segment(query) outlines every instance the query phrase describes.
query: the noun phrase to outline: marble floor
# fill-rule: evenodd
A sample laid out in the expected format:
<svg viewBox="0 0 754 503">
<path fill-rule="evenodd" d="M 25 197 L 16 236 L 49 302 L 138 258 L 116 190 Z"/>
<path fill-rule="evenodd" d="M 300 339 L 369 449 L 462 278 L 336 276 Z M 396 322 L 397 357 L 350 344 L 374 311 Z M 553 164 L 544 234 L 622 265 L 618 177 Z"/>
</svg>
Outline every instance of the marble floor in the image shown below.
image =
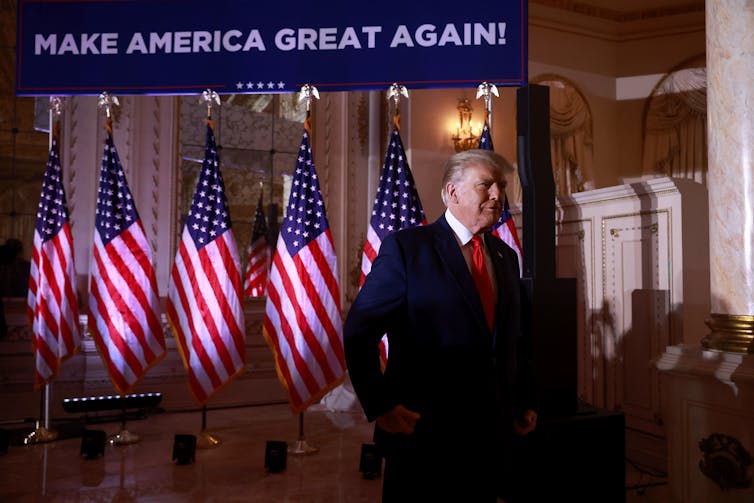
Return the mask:
<svg viewBox="0 0 754 503">
<path fill-rule="evenodd" d="M 208 410 L 207 429 L 223 441 L 217 448 L 196 450 L 195 463 L 187 465 L 175 465 L 171 459 L 175 434 L 197 434 L 201 429 L 201 412 L 166 412 L 149 414 L 145 417 L 129 419 L 127 429 L 141 437 L 140 442 L 126 446 L 106 446 L 104 456 L 95 460 L 80 459 L 82 422 L 53 424 L 59 428 L 60 438 L 54 442 L 25 446 L 21 444 L 23 425 L 0 425 L 3 429 L 11 431 L 12 439 L 7 454 L 0 456 L 0 502 L 274 502 L 371 503 L 380 501 L 381 479 L 364 479 L 358 470 L 361 444 L 371 442 L 371 427 L 359 412 L 332 412 L 316 405 L 304 414 L 304 436 L 308 443 L 319 448 L 317 453 L 306 455 L 288 455 L 286 471 L 271 473 L 264 468 L 265 446 L 267 440 L 280 440 L 292 443 L 298 438 L 299 422 L 285 404 L 262 406 Z M 626 462 L 626 499 L 629 503 L 648 502 L 669 502 L 667 480 L 658 475 L 651 475 Z M 120 432 L 120 422 L 90 422 L 85 428 L 104 431 L 109 435 Z"/>
</svg>

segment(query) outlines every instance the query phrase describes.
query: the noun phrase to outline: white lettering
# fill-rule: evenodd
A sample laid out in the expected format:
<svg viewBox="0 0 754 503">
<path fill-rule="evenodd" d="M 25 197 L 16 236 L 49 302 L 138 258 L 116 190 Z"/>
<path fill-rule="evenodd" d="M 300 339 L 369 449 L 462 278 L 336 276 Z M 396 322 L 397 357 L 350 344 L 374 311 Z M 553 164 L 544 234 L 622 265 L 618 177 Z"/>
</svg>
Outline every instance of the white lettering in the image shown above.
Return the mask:
<svg viewBox="0 0 754 503">
<path fill-rule="evenodd" d="M 355 49 L 361 49 L 361 45 L 359 41 L 358 37 L 355 31 L 352 27 L 347 27 L 344 32 L 342 37 L 336 49 L 342 49 L 348 46 L 352 47 Z"/>
<path fill-rule="evenodd" d="M 253 48 L 255 48 L 261 51 L 267 50 L 258 29 L 255 29 L 250 32 L 248 36 L 245 44 L 243 48 L 244 51 L 248 51 Z"/>
<path fill-rule="evenodd" d="M 135 52 L 138 52 L 142 54 L 147 54 L 148 50 L 146 44 L 142 35 L 140 32 L 136 32 L 132 37 L 126 50 L 126 54 L 131 54 Z"/>
<path fill-rule="evenodd" d="M 287 28 L 283 28 L 276 33 L 275 40 L 275 44 L 277 48 L 281 50 L 288 51 L 293 50 L 296 46 L 295 33 L 293 29 Z"/>
<path fill-rule="evenodd" d="M 101 54 L 118 54 L 117 42 L 118 44 L 118 33 L 103 33 L 101 36 L 102 41 L 101 48 Z"/>
<path fill-rule="evenodd" d="M 390 48 L 396 48 L 399 44 L 403 44 L 408 47 L 413 47 L 414 45 L 410 35 L 406 26 L 404 25 L 399 25 L 396 31 L 390 44 Z"/>
<path fill-rule="evenodd" d="M 35 55 L 40 55 L 42 51 L 49 51 L 51 55 L 55 55 L 57 46 L 57 34 L 51 34 L 46 39 L 43 35 L 35 34 Z"/>
<path fill-rule="evenodd" d="M 238 30 L 230 30 L 223 35 L 222 40 L 222 45 L 224 49 L 230 52 L 236 52 L 242 49 L 242 45 L 234 40 L 242 36 L 242 32 Z"/>
<path fill-rule="evenodd" d="M 429 24 L 423 24 L 418 27 L 415 33 L 417 42 L 420 46 L 425 47 L 430 47 L 436 45 L 437 37 L 435 32 L 436 28 L 435 25 Z"/>
<path fill-rule="evenodd" d="M 480 23 L 474 23 L 474 45 L 481 45 L 482 38 L 486 41 L 488 45 L 496 45 L 495 27 L 495 23 L 489 23 L 487 30 L 484 25 Z"/>
<path fill-rule="evenodd" d="M 149 53 L 154 54 L 158 52 L 158 50 L 162 50 L 166 53 L 172 53 L 172 32 L 165 32 L 161 37 L 158 33 L 152 32 L 150 34 Z"/>
<path fill-rule="evenodd" d="M 298 35 L 298 50 L 302 50 L 306 48 L 313 50 L 317 50 L 315 44 L 317 37 L 317 33 L 314 29 L 308 28 L 300 28 Z"/>
<path fill-rule="evenodd" d="M 91 35 L 87 34 L 82 34 L 81 39 L 81 54 L 84 55 L 88 53 L 86 52 L 91 52 L 91 54 L 99 54 L 99 51 L 95 44 L 100 34 L 96 33 Z"/>
<path fill-rule="evenodd" d="M 212 38 L 212 33 L 205 31 L 198 31 L 193 33 L 193 46 L 191 51 L 192 53 L 205 52 L 212 52 L 210 45 Z"/>
<path fill-rule="evenodd" d="M 319 44 L 319 49 L 324 50 L 333 50 L 338 48 L 336 42 L 337 28 L 321 28 L 319 32 L 320 37 Z"/>
<path fill-rule="evenodd" d="M 65 52 L 70 52 L 71 54 L 78 55 L 79 51 L 77 46 L 73 35 L 69 33 L 65 35 L 58 49 L 58 56 L 67 53 Z"/>
<path fill-rule="evenodd" d="M 368 37 L 367 42 L 367 48 L 375 48 L 375 34 L 382 31 L 382 26 L 366 26 L 362 28 L 362 33 L 366 33 Z"/>
<path fill-rule="evenodd" d="M 438 43 L 439 46 L 444 46 L 450 43 L 454 45 L 459 46 L 463 45 L 459 35 L 454 25 L 452 24 L 447 24 L 443 32 Z"/>
<path fill-rule="evenodd" d="M 191 38 L 192 32 L 175 32 L 173 35 L 174 38 L 173 41 L 174 44 L 173 49 L 175 53 L 187 53 L 191 52 Z"/>
</svg>

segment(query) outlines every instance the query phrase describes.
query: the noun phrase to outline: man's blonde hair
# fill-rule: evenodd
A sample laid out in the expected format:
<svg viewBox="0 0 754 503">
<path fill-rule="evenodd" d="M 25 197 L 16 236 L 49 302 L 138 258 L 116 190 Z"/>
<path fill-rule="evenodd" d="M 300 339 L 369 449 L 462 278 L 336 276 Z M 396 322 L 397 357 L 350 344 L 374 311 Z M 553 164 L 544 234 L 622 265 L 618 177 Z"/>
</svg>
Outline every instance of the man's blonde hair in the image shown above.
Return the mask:
<svg viewBox="0 0 754 503">
<path fill-rule="evenodd" d="M 465 169 L 471 165 L 482 165 L 489 166 L 495 171 L 505 175 L 513 172 L 513 168 L 511 164 L 501 156 L 490 150 L 475 149 L 471 149 L 452 155 L 445 164 L 443 179 L 442 180 L 441 195 L 443 203 L 447 206 L 447 193 L 446 188 L 449 182 L 457 183 L 462 179 Z"/>
</svg>

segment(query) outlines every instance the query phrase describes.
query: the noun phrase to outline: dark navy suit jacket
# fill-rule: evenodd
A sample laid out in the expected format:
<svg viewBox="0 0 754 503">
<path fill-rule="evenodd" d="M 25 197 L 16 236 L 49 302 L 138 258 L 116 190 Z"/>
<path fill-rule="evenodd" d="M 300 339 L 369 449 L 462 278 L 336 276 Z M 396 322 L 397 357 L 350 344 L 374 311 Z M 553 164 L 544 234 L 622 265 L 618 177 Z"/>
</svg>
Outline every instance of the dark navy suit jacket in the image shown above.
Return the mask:
<svg viewBox="0 0 754 503">
<path fill-rule="evenodd" d="M 479 444 L 480 453 L 510 433 L 514 416 L 534 406 L 529 359 L 518 354 L 521 348 L 523 296 L 516 253 L 494 235 L 484 234 L 485 243 L 493 262 L 498 292 L 494 333 L 490 333 L 476 288 L 453 231 L 443 215 L 433 224 L 392 233 L 384 241 L 363 286 L 349 311 L 344 328 L 344 341 L 348 370 L 357 395 L 369 420 L 373 420 L 399 403 L 421 415 L 412 440 L 428 446 L 440 441 L 451 455 L 461 450 L 474 456 L 470 446 Z M 377 428 L 376 440 L 388 454 L 407 440 L 406 435 L 389 435 Z M 380 370 L 378 344 L 384 332 L 389 337 L 389 358 L 384 374 Z"/>
</svg>

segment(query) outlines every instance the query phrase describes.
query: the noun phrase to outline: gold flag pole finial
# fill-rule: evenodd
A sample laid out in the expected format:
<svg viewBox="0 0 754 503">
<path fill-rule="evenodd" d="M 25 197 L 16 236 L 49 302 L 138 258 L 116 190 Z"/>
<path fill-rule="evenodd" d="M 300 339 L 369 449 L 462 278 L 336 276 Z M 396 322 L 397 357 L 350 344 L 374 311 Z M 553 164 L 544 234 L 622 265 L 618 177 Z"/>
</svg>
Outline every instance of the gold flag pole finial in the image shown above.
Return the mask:
<svg viewBox="0 0 754 503">
<path fill-rule="evenodd" d="M 50 99 L 49 110 L 51 111 L 52 115 L 58 118 L 62 115 L 63 110 L 64 106 L 62 98 L 58 96 L 51 96 Z"/>
<path fill-rule="evenodd" d="M 98 101 L 98 108 L 105 110 L 106 119 L 111 120 L 111 111 L 112 107 L 116 106 L 120 106 L 119 101 L 117 97 L 106 92 L 102 92 L 99 96 Z"/>
<path fill-rule="evenodd" d="M 397 129 L 400 130 L 400 122 L 399 103 L 402 95 L 408 100 L 409 95 L 406 87 L 397 83 L 393 83 L 388 89 L 387 98 L 388 102 L 392 99 L 395 107 L 393 117 L 393 122 Z"/>
<path fill-rule="evenodd" d="M 200 99 L 200 103 L 205 103 L 207 108 L 207 119 L 211 119 L 211 113 L 213 105 L 213 101 L 219 108 L 221 105 L 221 101 L 219 95 L 214 91 L 210 89 L 206 89 L 206 90 L 202 92 Z"/>
<path fill-rule="evenodd" d="M 491 129 L 492 125 L 492 95 L 499 97 L 498 89 L 495 85 L 487 82 L 483 82 L 478 86 L 477 90 L 476 99 L 483 97 L 485 101 L 485 107 L 487 115 L 486 119 L 489 128 Z"/>
<path fill-rule="evenodd" d="M 312 99 L 320 99 L 318 91 L 316 87 L 309 84 L 304 84 L 301 88 L 299 95 L 298 102 L 306 101 L 306 110 L 308 114 L 311 110 L 311 105 Z"/>
<path fill-rule="evenodd" d="M 63 101 L 59 96 L 51 96 L 49 106 L 49 122 L 51 127 L 50 131 L 51 133 L 49 145 L 51 148 L 53 139 L 58 142 L 60 138 L 60 118 L 62 115 L 64 106 Z"/>
</svg>

